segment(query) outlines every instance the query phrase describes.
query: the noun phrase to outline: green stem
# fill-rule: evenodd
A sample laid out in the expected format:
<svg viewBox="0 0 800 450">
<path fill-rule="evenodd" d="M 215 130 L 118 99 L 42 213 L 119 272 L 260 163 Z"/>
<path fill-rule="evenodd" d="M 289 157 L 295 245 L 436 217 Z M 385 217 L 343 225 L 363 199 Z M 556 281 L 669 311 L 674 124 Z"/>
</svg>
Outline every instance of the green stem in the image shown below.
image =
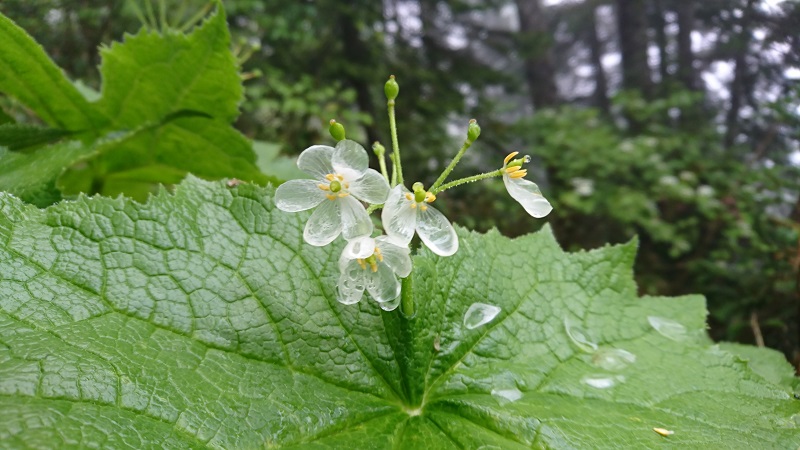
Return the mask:
<svg viewBox="0 0 800 450">
<path fill-rule="evenodd" d="M 452 181 L 434 189 L 433 185 L 428 191 L 435 195 L 445 190 L 467 183 L 478 181 L 484 179 L 501 176 L 503 175 L 503 168 L 494 171 L 472 176 Z"/>
<path fill-rule="evenodd" d="M 388 174 L 385 158 L 385 153 L 381 153 L 378 158 L 381 173 L 387 182 L 388 183 L 392 182 L 391 181 Z"/>
<path fill-rule="evenodd" d="M 188 21 L 181 26 L 178 31 L 184 33 L 191 28 L 197 23 L 201 21 L 208 13 L 212 9 L 216 2 L 207 2 L 204 6 L 188 19 Z"/>
<path fill-rule="evenodd" d="M 437 190 L 442 184 L 446 179 L 455 167 L 471 144 L 469 141 L 465 141 L 461 148 L 457 154 L 446 168 L 439 177 L 434 183 L 429 190 L 433 193 L 439 192 L 441 190 Z"/>
<path fill-rule="evenodd" d="M 371 204 L 367 209 L 366 211 L 368 215 L 375 211 L 384 207 L 384 204 Z"/>
<path fill-rule="evenodd" d="M 390 126 L 390 130 L 392 142 L 394 168 L 396 171 L 396 181 L 393 172 L 393 179 L 392 188 L 398 184 L 403 184 L 403 176 L 399 145 L 397 135 L 397 131 L 395 115 L 395 100 L 388 100 L 387 104 Z"/>
<path fill-rule="evenodd" d="M 414 317 L 415 313 L 415 308 L 413 296 L 413 285 L 412 278 L 413 272 L 405 278 L 401 278 L 401 304 L 400 306 L 401 312 L 406 318 L 410 319 Z"/>
<path fill-rule="evenodd" d="M 393 165 L 390 186 L 393 187 L 397 185 L 398 165 L 396 159 L 396 153 L 393 153 L 389 155 L 390 159 L 391 160 Z"/>
<path fill-rule="evenodd" d="M 153 24 L 152 26 L 155 31 L 160 31 L 158 25 L 158 21 L 156 20 L 152 5 L 151 0 L 145 0 L 145 13 L 147 17 L 149 22 Z"/>
</svg>

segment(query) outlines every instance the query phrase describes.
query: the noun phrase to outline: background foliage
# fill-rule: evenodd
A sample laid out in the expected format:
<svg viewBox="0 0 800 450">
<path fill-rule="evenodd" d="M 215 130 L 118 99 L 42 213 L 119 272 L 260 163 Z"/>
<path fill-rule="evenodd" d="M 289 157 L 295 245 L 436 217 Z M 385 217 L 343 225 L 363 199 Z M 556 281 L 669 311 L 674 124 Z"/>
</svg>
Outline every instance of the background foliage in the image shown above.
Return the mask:
<svg viewBox="0 0 800 450">
<path fill-rule="evenodd" d="M 798 124 L 800 46 L 796 32 L 800 10 L 793 1 L 720 0 L 714 2 L 655 0 L 518 1 L 400 0 L 339 2 L 324 0 L 314 2 L 233 0 L 225 2 L 236 60 L 225 62 L 231 71 L 241 64 L 244 92 L 226 108 L 198 112 L 192 105 L 171 110 L 135 110 L 123 121 L 110 119 L 108 106 L 115 95 L 103 73 L 97 46 L 120 52 L 109 44 L 129 32 L 125 45 L 144 44 L 149 31 L 191 28 L 211 7 L 204 1 L 172 1 L 161 10 L 156 2 L 103 2 L 91 0 L 3 1 L 0 11 L 26 29 L 76 84 L 74 89 L 89 113 L 88 123 L 58 123 L 5 86 L 2 121 L 18 124 L 4 128 L 3 173 L 17 179 L 34 157 L 49 161 L 60 182 L 44 182 L 25 198 L 43 206 L 77 191 L 145 197 L 159 182 L 176 183 L 188 170 L 208 178 L 235 176 L 267 183 L 247 138 L 280 143 L 284 152 L 294 153 L 327 139 L 325 121 L 333 117 L 347 125 L 350 138 L 388 143 L 381 88 L 387 74 L 394 73 L 402 85 L 397 112 L 407 171 L 429 184 L 455 151 L 468 118 L 477 117 L 484 131 L 457 173 L 494 168 L 511 149 L 533 154 L 538 171 L 534 177 L 556 208 L 548 220 L 565 248 L 591 248 L 640 236 L 636 273 L 642 291 L 661 294 L 703 293 L 708 299 L 713 338 L 769 345 L 784 352 L 798 367 L 800 324 Z M 496 225 L 505 235 L 521 235 L 540 225 L 519 214 L 495 182 L 444 194 L 441 205 L 455 221 L 484 230 Z M 194 168 L 165 164 L 136 149 L 185 150 L 183 145 L 170 149 L 161 134 L 203 129 L 213 122 L 219 142 L 238 144 L 212 146 L 215 162 L 235 157 L 242 164 Z M 275 145 L 263 144 L 254 149 L 261 159 L 275 158 Z"/>
</svg>

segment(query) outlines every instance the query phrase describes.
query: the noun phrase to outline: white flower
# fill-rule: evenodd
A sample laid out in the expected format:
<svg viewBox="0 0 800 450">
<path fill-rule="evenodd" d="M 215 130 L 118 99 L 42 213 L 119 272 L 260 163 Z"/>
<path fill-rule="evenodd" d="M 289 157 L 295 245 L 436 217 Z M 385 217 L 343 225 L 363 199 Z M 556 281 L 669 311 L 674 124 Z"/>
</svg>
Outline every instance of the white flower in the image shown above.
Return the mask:
<svg viewBox="0 0 800 450">
<path fill-rule="evenodd" d="M 541 218 L 547 216 L 553 209 L 551 205 L 544 197 L 536 184 L 523 178 L 527 174 L 527 170 L 521 168 L 521 164 L 513 164 L 509 167 L 509 161 L 516 156 L 519 152 L 513 152 L 504 158 L 503 173 L 503 181 L 507 190 L 512 197 L 523 206 L 527 213 L 536 218 Z M 523 162 L 528 162 L 530 158 L 526 156 Z"/>
<path fill-rule="evenodd" d="M 436 254 L 442 256 L 449 256 L 454 254 L 459 248 L 458 238 L 453 227 L 443 214 L 428 204 L 437 198 L 429 192 L 424 191 L 421 186 L 416 186 L 414 194 L 401 185 L 397 185 L 391 190 L 382 210 L 382 222 L 386 233 L 397 242 L 403 245 L 408 245 L 416 232 L 427 247 Z"/>
<path fill-rule="evenodd" d="M 379 204 L 386 200 L 389 188 L 387 181 L 377 171 L 368 168 L 368 156 L 366 150 L 356 142 L 349 140 L 342 140 L 337 143 L 336 148 L 320 145 L 309 147 L 300 154 L 297 165 L 300 169 L 314 177 L 313 179 L 290 180 L 279 186 L 275 194 L 275 203 L 278 208 L 287 212 L 295 212 L 307 210 L 319 206 L 312 214 L 305 226 L 304 235 L 305 241 L 314 246 L 323 246 L 329 244 L 341 233 L 346 240 L 371 234 L 373 225 L 360 200 L 370 203 Z"/>
<path fill-rule="evenodd" d="M 364 236 L 349 241 L 343 251 L 339 261 L 340 275 L 338 286 L 338 301 L 344 304 L 353 304 L 360 301 L 366 288 L 370 296 L 379 303 L 382 309 L 389 311 L 395 309 L 399 304 L 401 289 L 397 276 L 404 278 L 410 274 L 412 267 L 408 246 L 399 246 L 387 236 L 381 236 L 374 238 Z"/>
</svg>

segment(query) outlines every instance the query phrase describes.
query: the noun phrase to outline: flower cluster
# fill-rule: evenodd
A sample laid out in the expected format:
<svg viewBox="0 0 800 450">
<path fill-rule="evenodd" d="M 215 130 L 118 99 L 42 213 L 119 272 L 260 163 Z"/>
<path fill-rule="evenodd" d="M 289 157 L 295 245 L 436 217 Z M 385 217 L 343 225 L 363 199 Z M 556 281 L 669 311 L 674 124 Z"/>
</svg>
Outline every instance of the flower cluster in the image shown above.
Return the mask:
<svg viewBox="0 0 800 450">
<path fill-rule="evenodd" d="M 401 296 L 402 287 L 398 278 L 410 281 L 412 267 L 410 247 L 415 233 L 426 247 L 439 256 L 452 256 L 459 248 L 458 235 L 446 217 L 431 205 L 437 198 L 438 193 L 461 184 L 482 179 L 501 176 L 509 193 L 531 216 L 540 218 L 545 216 L 553 209 L 534 183 L 524 178 L 528 171 L 522 167 L 530 158 L 513 159 L 519 152 L 509 153 L 500 169 L 443 184 L 468 147 L 479 137 L 480 129 L 474 120 L 470 122 L 466 140 L 456 156 L 438 179 L 427 189 L 419 182 L 413 184 L 410 191 L 404 184 L 394 117 L 394 102 L 400 89 L 392 76 L 385 86 L 394 151 L 390 156 L 393 163 L 392 177 L 388 174 L 384 157 L 385 149 L 377 142 L 373 148 L 379 159 L 381 173 L 369 167 L 368 152 L 357 142 L 346 139 L 343 125 L 331 120 L 330 134 L 338 141 L 335 147 L 316 145 L 308 148 L 300 154 L 296 165 L 312 178 L 286 181 L 275 192 L 275 204 L 281 211 L 296 212 L 314 209 L 304 228 L 304 241 L 315 246 L 326 246 L 342 236 L 346 243 L 339 259 L 338 300 L 345 305 L 359 302 L 366 291 L 385 310 L 390 311 L 400 306 L 402 297 L 404 314 L 413 314 L 413 304 L 405 304 L 412 296 Z M 382 207 L 381 224 L 384 234 L 376 235 L 369 213 Z"/>
</svg>

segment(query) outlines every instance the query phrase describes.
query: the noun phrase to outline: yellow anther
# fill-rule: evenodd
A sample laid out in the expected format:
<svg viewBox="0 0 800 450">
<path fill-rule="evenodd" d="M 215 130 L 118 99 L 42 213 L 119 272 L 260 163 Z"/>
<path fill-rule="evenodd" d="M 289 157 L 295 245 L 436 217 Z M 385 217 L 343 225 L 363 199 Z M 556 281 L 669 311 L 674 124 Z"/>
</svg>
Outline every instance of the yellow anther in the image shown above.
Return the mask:
<svg viewBox="0 0 800 450">
<path fill-rule="evenodd" d="M 427 205 L 421 204 L 420 206 L 420 210 L 424 212 L 425 211 L 428 209 Z"/>
<path fill-rule="evenodd" d="M 326 194 L 326 198 L 328 198 L 330 200 L 335 200 L 337 198 L 336 195 L 330 194 Z"/>
<path fill-rule="evenodd" d="M 321 183 L 317 186 L 322 190 L 327 191 L 331 190 L 330 189 L 329 185 L 328 185 Z"/>
<path fill-rule="evenodd" d="M 357 262 L 362 269 L 366 269 L 366 265 L 363 259 L 357 259 Z"/>
<path fill-rule="evenodd" d="M 511 178 L 515 178 L 513 179 L 525 177 L 527 174 L 527 169 L 524 169 L 516 171 L 508 176 Z"/>
<path fill-rule="evenodd" d="M 405 198 L 410 201 L 413 200 L 413 195 L 410 193 L 405 193 Z"/>
<path fill-rule="evenodd" d="M 346 183 L 343 183 L 345 189 L 349 189 L 349 183 L 345 182 Z"/>
<path fill-rule="evenodd" d="M 324 177 L 328 180 L 331 181 L 333 181 L 335 177 L 334 176 L 333 174 L 328 174 Z"/>
<path fill-rule="evenodd" d="M 521 167 L 519 166 L 514 166 L 510 167 L 508 167 L 504 170 L 508 173 L 511 174 L 521 169 Z"/>
<path fill-rule="evenodd" d="M 505 157 L 504 162 L 504 166 L 506 163 L 507 165 L 509 161 L 517 155 L 520 153 L 518 152 L 513 152 L 511 153 Z"/>
<path fill-rule="evenodd" d="M 341 192 L 337 195 L 341 198 L 351 195 L 347 192 Z"/>
<path fill-rule="evenodd" d="M 376 247 L 374 251 L 374 255 L 376 256 L 379 261 L 383 262 L 383 256 L 380 251 L 379 248 Z"/>
<path fill-rule="evenodd" d="M 429 192 L 426 193 L 425 202 L 430 203 L 431 203 L 436 200 L 436 196 L 433 194 Z"/>
<path fill-rule="evenodd" d="M 341 181 L 345 180 L 343 179 L 345 178 L 341 175 L 337 174 L 336 177 L 337 178 Z"/>
<path fill-rule="evenodd" d="M 372 272 L 377 272 L 377 263 L 375 262 L 371 262 L 370 264 Z"/>
<path fill-rule="evenodd" d="M 413 203 L 409 206 L 413 209 L 417 207 L 416 203 Z"/>
</svg>

